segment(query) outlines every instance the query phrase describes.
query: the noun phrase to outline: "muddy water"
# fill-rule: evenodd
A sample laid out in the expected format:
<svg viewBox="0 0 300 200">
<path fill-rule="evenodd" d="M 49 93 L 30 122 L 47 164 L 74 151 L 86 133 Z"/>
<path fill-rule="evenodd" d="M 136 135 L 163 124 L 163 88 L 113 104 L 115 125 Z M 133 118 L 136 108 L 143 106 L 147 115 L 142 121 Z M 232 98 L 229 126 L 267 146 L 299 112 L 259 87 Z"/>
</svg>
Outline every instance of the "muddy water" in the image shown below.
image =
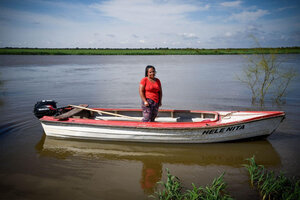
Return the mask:
<svg viewBox="0 0 300 200">
<path fill-rule="evenodd" d="M 139 107 L 138 84 L 144 73 L 145 66 L 151 64 L 157 67 L 157 76 L 162 82 L 164 92 L 163 109 L 230 110 L 251 110 L 259 108 L 251 105 L 249 89 L 235 78 L 240 74 L 245 63 L 243 56 L 0 56 L 0 75 L 2 82 L 0 98 L 0 186 L 1 198 L 8 199 L 146 199 L 153 193 L 157 181 L 166 179 L 166 167 L 173 174 L 179 177 L 185 189 L 191 189 L 191 184 L 204 185 L 211 183 L 214 178 L 225 172 L 224 178 L 228 185 L 227 189 L 234 199 L 257 199 L 258 193 L 249 186 L 248 175 L 242 164 L 246 163 L 245 159 L 255 155 L 258 163 L 265 165 L 269 170 L 284 171 L 287 176 L 299 176 L 300 161 L 299 150 L 300 134 L 299 130 L 300 98 L 299 77 L 291 84 L 285 105 L 279 106 L 267 102 L 265 110 L 285 110 L 287 117 L 274 134 L 266 139 L 251 141 L 211 144 L 152 144 L 67 140 L 46 137 L 38 121 L 32 114 L 33 105 L 40 99 L 55 99 L 59 106 L 86 103 L 91 107 L 134 108 Z M 287 66 L 299 67 L 300 55 L 282 55 Z"/>
</svg>

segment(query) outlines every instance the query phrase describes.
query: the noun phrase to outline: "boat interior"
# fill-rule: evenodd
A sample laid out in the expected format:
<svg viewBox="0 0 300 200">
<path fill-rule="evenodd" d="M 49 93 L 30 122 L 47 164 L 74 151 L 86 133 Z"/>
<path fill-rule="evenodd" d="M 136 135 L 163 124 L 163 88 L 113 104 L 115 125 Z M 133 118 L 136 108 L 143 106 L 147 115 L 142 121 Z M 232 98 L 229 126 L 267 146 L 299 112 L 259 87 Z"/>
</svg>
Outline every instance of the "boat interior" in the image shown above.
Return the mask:
<svg viewBox="0 0 300 200">
<path fill-rule="evenodd" d="M 97 120 L 118 121 L 141 121 L 143 117 L 142 111 L 140 110 L 110 109 L 109 110 L 105 109 L 106 110 L 97 109 L 97 112 L 83 109 L 69 117 L 72 118 L 93 119 Z M 218 112 L 205 112 L 185 110 L 160 110 L 157 117 L 156 116 L 155 122 L 203 122 L 218 121 Z"/>
</svg>

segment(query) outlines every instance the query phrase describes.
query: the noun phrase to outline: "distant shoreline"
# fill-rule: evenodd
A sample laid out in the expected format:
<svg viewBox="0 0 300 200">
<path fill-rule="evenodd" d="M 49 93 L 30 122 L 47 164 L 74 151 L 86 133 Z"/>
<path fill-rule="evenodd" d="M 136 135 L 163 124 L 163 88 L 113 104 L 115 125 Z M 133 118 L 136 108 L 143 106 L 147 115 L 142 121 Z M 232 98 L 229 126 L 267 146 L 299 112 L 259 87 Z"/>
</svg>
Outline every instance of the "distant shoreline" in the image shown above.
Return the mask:
<svg viewBox="0 0 300 200">
<path fill-rule="evenodd" d="M 252 54 L 300 54 L 300 47 L 282 47 L 280 48 L 232 48 L 208 49 L 184 48 L 177 48 L 179 49 L 171 48 L 128 48 L 124 49 L 110 48 L 56 48 L 0 48 L 0 55 L 229 55 Z"/>
</svg>

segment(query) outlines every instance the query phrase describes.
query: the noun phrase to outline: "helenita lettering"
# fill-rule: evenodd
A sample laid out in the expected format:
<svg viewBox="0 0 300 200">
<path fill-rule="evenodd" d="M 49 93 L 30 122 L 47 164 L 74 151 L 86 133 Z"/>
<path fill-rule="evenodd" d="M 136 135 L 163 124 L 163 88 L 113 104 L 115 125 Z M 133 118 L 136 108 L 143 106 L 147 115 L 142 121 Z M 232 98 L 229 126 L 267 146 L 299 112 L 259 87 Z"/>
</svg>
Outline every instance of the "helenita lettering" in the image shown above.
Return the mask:
<svg viewBox="0 0 300 200">
<path fill-rule="evenodd" d="M 221 133 L 235 131 L 245 129 L 245 125 L 236 125 L 238 126 L 227 127 L 223 128 L 213 129 L 203 131 L 202 135 L 206 134 L 210 134 Z"/>
</svg>

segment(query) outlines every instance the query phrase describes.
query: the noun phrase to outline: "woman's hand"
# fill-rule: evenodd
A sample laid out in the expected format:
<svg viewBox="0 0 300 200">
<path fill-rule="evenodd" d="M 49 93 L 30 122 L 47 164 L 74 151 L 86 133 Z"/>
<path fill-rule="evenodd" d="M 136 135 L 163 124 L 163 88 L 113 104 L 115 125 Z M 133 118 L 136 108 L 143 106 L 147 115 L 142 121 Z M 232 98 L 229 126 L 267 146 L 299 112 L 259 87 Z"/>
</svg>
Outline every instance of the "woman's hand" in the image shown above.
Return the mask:
<svg viewBox="0 0 300 200">
<path fill-rule="evenodd" d="M 149 105 L 148 101 L 144 101 L 144 104 L 147 108 Z"/>
</svg>

